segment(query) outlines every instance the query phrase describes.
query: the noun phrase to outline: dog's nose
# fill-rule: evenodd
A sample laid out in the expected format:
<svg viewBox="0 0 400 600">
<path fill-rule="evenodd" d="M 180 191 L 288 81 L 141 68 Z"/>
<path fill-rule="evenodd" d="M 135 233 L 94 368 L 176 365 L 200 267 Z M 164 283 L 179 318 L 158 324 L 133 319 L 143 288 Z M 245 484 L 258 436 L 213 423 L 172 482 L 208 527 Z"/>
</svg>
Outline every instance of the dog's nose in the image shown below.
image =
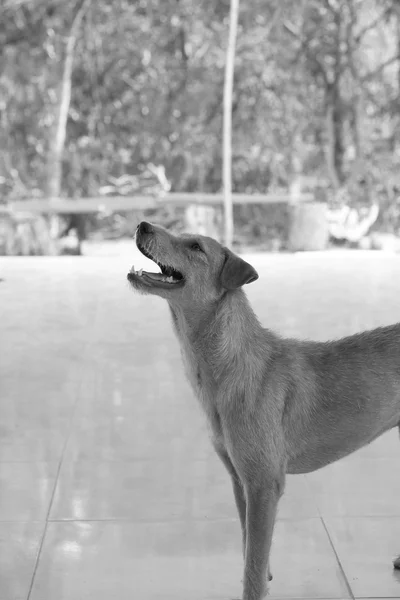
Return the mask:
<svg viewBox="0 0 400 600">
<path fill-rule="evenodd" d="M 150 234 L 154 233 L 154 229 L 152 225 L 150 223 L 143 221 L 139 224 L 138 229 L 139 233 L 144 234 Z"/>
</svg>

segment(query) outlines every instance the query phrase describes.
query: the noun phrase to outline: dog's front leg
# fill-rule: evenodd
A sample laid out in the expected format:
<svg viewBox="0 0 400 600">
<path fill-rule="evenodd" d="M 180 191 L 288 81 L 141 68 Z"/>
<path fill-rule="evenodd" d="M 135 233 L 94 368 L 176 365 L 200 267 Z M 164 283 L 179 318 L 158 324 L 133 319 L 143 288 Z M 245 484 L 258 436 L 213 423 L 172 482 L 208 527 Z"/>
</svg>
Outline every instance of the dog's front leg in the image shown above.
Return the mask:
<svg viewBox="0 0 400 600">
<path fill-rule="evenodd" d="M 245 564 L 243 600 L 260 600 L 267 594 L 267 571 L 269 563 L 269 556 L 278 502 L 283 492 L 285 479 L 284 473 L 280 475 L 270 475 L 258 481 L 248 481 L 245 486 L 246 498 L 246 528 L 247 534 Z"/>
<path fill-rule="evenodd" d="M 243 485 L 235 468 L 228 454 L 224 448 L 222 448 L 216 444 L 214 444 L 215 450 L 231 477 L 235 500 L 240 519 L 242 534 L 242 545 L 243 555 L 245 558 L 246 546 L 246 503 Z"/>
</svg>

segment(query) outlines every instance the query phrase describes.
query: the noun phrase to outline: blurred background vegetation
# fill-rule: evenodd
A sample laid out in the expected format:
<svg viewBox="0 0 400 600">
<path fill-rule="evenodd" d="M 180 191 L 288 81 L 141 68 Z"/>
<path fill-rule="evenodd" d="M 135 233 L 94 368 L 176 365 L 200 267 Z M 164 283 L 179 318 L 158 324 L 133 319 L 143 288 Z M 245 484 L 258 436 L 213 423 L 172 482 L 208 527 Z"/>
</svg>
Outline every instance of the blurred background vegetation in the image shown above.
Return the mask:
<svg viewBox="0 0 400 600">
<path fill-rule="evenodd" d="M 216 192 L 221 190 L 222 156 L 222 97 L 230 2 L 221 0 L 1 0 L 0 13 L 0 203 L 43 197 L 82 197 L 170 192 Z M 400 0 L 242 0 L 240 7 L 233 104 L 233 191 L 251 193 L 287 190 L 300 175 L 308 178 L 316 195 L 325 201 L 380 206 L 378 228 L 392 234 L 400 234 Z M 258 213 L 253 211 L 251 230 L 251 235 L 265 235 Z"/>
</svg>

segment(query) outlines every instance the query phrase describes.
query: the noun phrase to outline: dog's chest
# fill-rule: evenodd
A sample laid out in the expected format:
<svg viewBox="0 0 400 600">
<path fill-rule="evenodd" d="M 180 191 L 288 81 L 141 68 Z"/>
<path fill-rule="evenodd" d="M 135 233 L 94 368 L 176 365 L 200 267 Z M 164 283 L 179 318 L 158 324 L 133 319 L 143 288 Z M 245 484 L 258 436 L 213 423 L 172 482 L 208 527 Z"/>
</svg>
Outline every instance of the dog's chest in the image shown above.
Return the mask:
<svg viewBox="0 0 400 600">
<path fill-rule="evenodd" d="M 213 391 L 212 378 L 209 372 L 209 368 L 196 358 L 191 349 L 182 349 L 182 359 L 183 361 L 185 374 L 197 398 L 205 408 L 211 403 L 213 402 Z"/>
<path fill-rule="evenodd" d="M 193 391 L 204 411 L 212 431 L 213 438 L 220 435 L 218 424 L 219 422 L 217 407 L 218 386 L 211 367 L 208 363 L 210 357 L 209 353 L 204 357 L 198 349 L 196 343 L 191 340 L 184 322 L 178 315 L 175 315 L 174 321 L 175 329 L 179 340 L 184 371 Z"/>
<path fill-rule="evenodd" d="M 224 438 L 221 426 L 221 421 L 217 406 L 217 390 L 212 378 L 207 367 L 189 357 L 182 352 L 182 356 L 186 375 L 197 398 L 205 413 L 210 430 L 212 440 L 214 445 L 218 445 L 219 448 L 224 448 Z"/>
</svg>

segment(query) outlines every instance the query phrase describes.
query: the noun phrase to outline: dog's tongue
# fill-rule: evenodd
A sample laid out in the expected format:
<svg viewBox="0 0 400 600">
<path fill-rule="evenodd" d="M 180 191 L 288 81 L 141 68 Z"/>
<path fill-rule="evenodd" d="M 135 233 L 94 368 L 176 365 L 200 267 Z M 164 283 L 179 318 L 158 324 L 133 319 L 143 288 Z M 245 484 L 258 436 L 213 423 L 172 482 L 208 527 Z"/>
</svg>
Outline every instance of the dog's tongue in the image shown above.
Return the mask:
<svg viewBox="0 0 400 600">
<path fill-rule="evenodd" d="M 171 276 L 168 277 L 162 273 L 153 273 L 145 271 L 143 271 L 143 275 L 144 274 L 150 278 L 156 280 L 165 282 L 170 283 L 174 283 L 175 279 Z"/>
<path fill-rule="evenodd" d="M 158 280 L 162 280 L 166 278 L 161 272 L 151 272 L 143 271 L 143 273 L 152 279 Z"/>
<path fill-rule="evenodd" d="M 169 283 L 175 283 L 176 281 L 173 276 L 167 276 L 161 272 L 148 272 L 141 269 L 138 271 L 136 271 L 134 265 L 131 266 L 130 272 L 140 277 L 144 275 L 150 279 L 152 279 L 156 281 L 161 281 Z"/>
</svg>

